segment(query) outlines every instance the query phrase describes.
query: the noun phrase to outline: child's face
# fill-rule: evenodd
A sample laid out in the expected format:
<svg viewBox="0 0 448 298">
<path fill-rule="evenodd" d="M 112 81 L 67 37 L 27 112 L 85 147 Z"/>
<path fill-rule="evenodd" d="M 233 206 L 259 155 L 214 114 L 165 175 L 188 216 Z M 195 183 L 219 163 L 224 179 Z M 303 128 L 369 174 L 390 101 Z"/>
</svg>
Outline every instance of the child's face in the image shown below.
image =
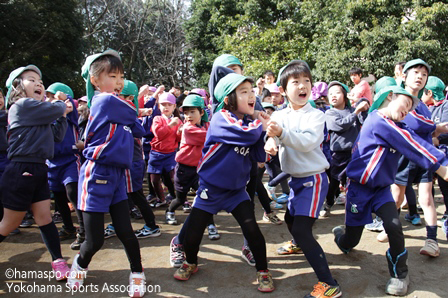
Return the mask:
<svg viewBox="0 0 448 298">
<path fill-rule="evenodd" d="M 243 82 L 243 83 L 239 85 L 236 89 L 237 105 L 237 111 L 231 111 L 234 112 L 241 119 L 245 114 L 248 115 L 252 115 L 254 112 L 256 98 L 252 88 L 252 84 L 249 82 Z"/>
<path fill-rule="evenodd" d="M 271 96 L 267 96 L 265 97 L 264 97 L 262 102 L 265 102 L 272 103 L 272 97 Z"/>
<path fill-rule="evenodd" d="M 266 108 L 265 110 L 268 115 L 271 116 L 273 114 L 274 110 L 271 108 Z"/>
<path fill-rule="evenodd" d="M 282 97 L 280 93 L 271 93 L 272 97 L 271 103 L 275 106 L 279 105 L 281 103 L 282 99 Z"/>
<path fill-rule="evenodd" d="M 0 110 L 4 108 L 5 102 L 4 97 L 2 92 L 0 92 Z"/>
<path fill-rule="evenodd" d="M 435 101 L 432 95 L 432 91 L 431 93 L 428 89 L 428 91 L 424 92 L 421 98 L 421 99 L 425 105 L 434 105 L 435 103 Z"/>
<path fill-rule="evenodd" d="M 359 74 L 354 74 L 350 75 L 350 78 L 352 82 L 356 85 L 361 81 L 361 75 Z"/>
<path fill-rule="evenodd" d="M 394 71 L 395 78 L 400 78 L 402 77 L 402 73 L 403 67 L 399 65 L 396 65 Z"/>
<path fill-rule="evenodd" d="M 118 71 L 113 71 L 108 73 L 104 72 L 101 73 L 98 78 L 91 76 L 91 82 L 100 92 L 113 93 L 120 94 L 124 86 L 124 74 Z"/>
<path fill-rule="evenodd" d="M 344 92 L 343 94 L 342 87 L 338 85 L 334 85 L 329 89 L 328 93 L 328 97 L 331 105 L 335 108 L 340 109 L 344 109 L 345 105 Z"/>
<path fill-rule="evenodd" d="M 21 78 L 22 78 L 25 91 L 27 97 L 32 98 L 39 101 L 44 101 L 45 94 L 45 90 L 43 84 L 43 83 L 40 77 L 36 72 L 32 71 L 26 71 L 22 73 Z"/>
<path fill-rule="evenodd" d="M 265 83 L 268 84 L 272 84 L 276 81 L 275 80 L 274 76 L 270 75 L 267 75 L 263 78 L 265 79 Z"/>
<path fill-rule="evenodd" d="M 240 65 L 236 64 L 233 64 L 226 67 L 232 70 L 236 73 L 242 75 L 243 73 L 243 71 Z"/>
<path fill-rule="evenodd" d="M 289 101 L 291 104 L 293 109 L 298 109 L 304 106 L 308 101 L 308 99 L 311 94 L 312 85 L 311 84 L 311 78 L 302 75 L 298 77 L 290 77 L 288 80 L 285 92 Z"/>
<path fill-rule="evenodd" d="M 394 121 L 398 122 L 403 120 L 409 112 L 411 108 L 413 103 L 411 98 L 410 97 L 405 95 L 399 94 L 395 99 L 390 102 L 387 108 L 389 112 L 389 118 Z"/>
<path fill-rule="evenodd" d="M 46 92 L 46 97 L 48 102 L 49 101 L 51 102 L 55 100 L 55 94 L 54 94 L 50 92 Z"/>
<path fill-rule="evenodd" d="M 199 109 L 195 108 L 187 108 L 189 109 L 184 109 L 184 111 L 185 121 L 189 122 L 191 125 L 195 125 L 200 124 L 201 120 L 201 118 L 204 114 L 204 111 L 199 112 Z"/>
<path fill-rule="evenodd" d="M 426 68 L 426 67 L 419 65 L 421 66 L 414 67 L 408 70 L 406 75 L 405 84 L 407 88 L 411 89 L 411 91 L 416 92 L 417 92 L 423 89 L 426 84 L 428 77 L 428 72 Z"/>
<path fill-rule="evenodd" d="M 176 106 L 175 104 L 172 104 L 168 102 L 164 102 L 159 105 L 162 114 L 170 118 L 173 113 Z"/>
</svg>

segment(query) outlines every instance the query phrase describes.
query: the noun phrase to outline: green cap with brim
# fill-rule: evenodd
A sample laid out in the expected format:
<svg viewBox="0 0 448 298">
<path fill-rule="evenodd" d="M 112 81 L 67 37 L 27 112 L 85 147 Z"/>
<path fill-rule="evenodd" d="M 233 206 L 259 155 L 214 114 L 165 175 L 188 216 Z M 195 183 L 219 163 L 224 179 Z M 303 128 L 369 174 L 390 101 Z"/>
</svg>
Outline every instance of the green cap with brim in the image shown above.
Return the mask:
<svg viewBox="0 0 448 298">
<path fill-rule="evenodd" d="M 29 65 L 27 66 L 18 68 L 11 72 L 6 82 L 6 86 L 8 89 L 8 91 L 5 98 L 5 105 L 7 108 L 10 94 L 13 90 L 12 85 L 14 80 L 18 77 L 24 72 L 30 70 L 36 72 L 42 79 L 42 74 L 40 70 L 37 66 L 33 65 Z"/>
<path fill-rule="evenodd" d="M 286 68 L 294 64 L 304 64 L 310 71 L 310 68 L 306 61 L 302 60 L 292 60 L 292 61 L 288 63 L 288 64 L 281 68 L 278 75 L 277 80 L 276 82 L 277 86 L 281 86 L 280 79 L 282 74 Z"/>
<path fill-rule="evenodd" d="M 410 111 L 414 110 L 419 103 L 420 101 L 418 98 L 412 95 L 407 91 L 403 88 L 399 86 L 387 86 L 389 87 L 384 87 L 379 93 L 375 95 L 374 101 L 372 105 L 369 110 L 369 113 L 380 108 L 380 107 L 386 99 L 390 93 L 396 94 L 400 94 L 408 96 L 412 98 L 413 104 Z"/>
<path fill-rule="evenodd" d="M 74 94 L 72 89 L 67 85 L 59 82 L 58 82 L 51 84 L 46 90 L 46 92 L 51 92 L 49 93 L 55 94 L 59 91 L 65 94 L 70 96 L 73 100 L 74 96 Z"/>
<path fill-rule="evenodd" d="M 411 60 L 406 63 L 403 69 L 403 73 L 404 73 L 410 68 L 418 65 L 422 65 L 426 67 L 428 71 L 428 75 L 431 71 L 431 69 L 430 65 L 423 60 L 419 58 L 417 59 Z"/>
<path fill-rule="evenodd" d="M 262 104 L 261 102 L 262 106 L 264 109 L 269 108 L 273 109 L 275 112 L 275 108 L 272 103 L 266 102 L 262 102 Z"/>
<path fill-rule="evenodd" d="M 124 81 L 124 85 L 123 89 L 120 94 L 126 96 L 130 96 L 130 95 L 134 96 L 133 98 L 133 102 L 138 112 L 138 93 L 139 91 L 137 85 L 133 82 L 129 80 L 125 79 Z"/>
<path fill-rule="evenodd" d="M 393 86 L 397 86 L 397 83 L 395 79 L 389 76 L 385 76 L 378 79 L 378 80 L 375 84 L 375 94 L 380 93 L 383 88 Z"/>
<path fill-rule="evenodd" d="M 432 91 L 434 100 L 439 101 L 443 100 L 445 98 L 444 91 L 446 86 L 445 85 L 443 81 L 437 77 L 433 76 L 429 76 L 425 88 Z"/>
<path fill-rule="evenodd" d="M 224 77 L 219 81 L 214 90 L 214 97 L 219 103 L 219 104 L 216 108 L 215 112 L 216 112 L 220 110 L 224 107 L 224 98 L 228 95 L 234 90 L 243 82 L 247 80 L 252 80 L 248 77 L 247 77 L 234 73 L 230 73 Z"/>
<path fill-rule="evenodd" d="M 232 65 L 238 65 L 242 68 L 243 66 L 240 60 L 236 57 L 232 55 L 228 54 L 223 54 L 215 59 L 213 65 L 213 67 L 220 66 L 226 67 Z"/>
<path fill-rule="evenodd" d="M 91 104 L 91 100 L 93 97 L 95 93 L 95 89 L 91 83 L 90 80 L 90 68 L 93 62 L 99 58 L 103 56 L 108 55 L 114 56 L 120 59 L 121 61 L 121 58 L 118 52 L 114 50 L 110 49 L 100 53 L 88 56 L 83 66 L 81 71 L 83 79 L 86 81 L 86 95 L 88 99 L 88 107 L 90 108 Z"/>
<path fill-rule="evenodd" d="M 205 105 L 204 100 L 201 96 L 197 95 L 188 95 L 184 100 L 182 106 L 180 107 L 180 111 L 183 112 L 183 108 L 186 107 L 193 107 L 200 108 L 204 111 L 204 115 L 201 118 L 202 121 L 207 122 L 209 121 L 207 112 L 205 110 Z"/>
<path fill-rule="evenodd" d="M 347 95 L 350 91 L 348 86 L 347 85 L 342 83 L 338 81 L 332 81 L 328 86 L 328 90 L 333 86 L 337 85 L 338 86 L 342 87 L 345 92 L 345 96 L 344 96 L 346 100 L 345 101 L 345 105 L 349 107 L 350 105 L 350 103 L 347 97 Z"/>
</svg>

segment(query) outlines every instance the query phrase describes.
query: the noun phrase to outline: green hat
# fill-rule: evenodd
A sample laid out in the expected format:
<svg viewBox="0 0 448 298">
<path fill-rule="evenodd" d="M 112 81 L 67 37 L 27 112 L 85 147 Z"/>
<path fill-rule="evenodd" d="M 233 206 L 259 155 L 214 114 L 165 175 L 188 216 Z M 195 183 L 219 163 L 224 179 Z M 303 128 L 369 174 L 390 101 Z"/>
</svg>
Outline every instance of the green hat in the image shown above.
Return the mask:
<svg viewBox="0 0 448 298">
<path fill-rule="evenodd" d="M 262 104 L 261 102 L 262 106 L 264 109 L 269 108 L 273 109 L 275 112 L 275 108 L 272 103 L 266 102 L 262 102 Z"/>
<path fill-rule="evenodd" d="M 397 86 L 397 83 L 395 79 L 389 76 L 385 76 L 378 79 L 378 80 L 375 84 L 375 94 L 380 93 L 381 90 L 386 87 L 393 86 Z"/>
<path fill-rule="evenodd" d="M 317 107 L 314 100 L 309 99 L 308 102 L 309 104 L 310 102 L 310 104 L 313 108 L 317 108 Z"/>
<path fill-rule="evenodd" d="M 445 85 L 443 81 L 437 77 L 433 76 L 429 76 L 428 79 L 427 83 L 425 87 L 426 89 L 431 90 L 433 94 L 434 100 L 439 101 L 443 100 L 445 98 L 444 91 L 446 86 Z"/>
<path fill-rule="evenodd" d="M 83 78 L 86 82 L 86 89 L 88 101 L 88 107 L 90 108 L 91 103 L 91 99 L 93 98 L 95 90 L 93 86 L 90 81 L 90 68 L 93 62 L 99 58 L 103 56 L 108 55 L 114 56 L 120 59 L 121 61 L 121 58 L 118 52 L 114 50 L 110 49 L 111 50 L 107 50 L 102 53 L 100 53 L 88 56 L 83 66 L 82 67 L 82 76 Z"/>
<path fill-rule="evenodd" d="M 139 91 L 137 85 L 133 82 L 129 80 L 125 79 L 124 81 L 124 85 L 123 89 L 120 94 L 125 96 L 134 95 L 133 102 L 138 112 L 138 95 Z"/>
<path fill-rule="evenodd" d="M 182 112 L 184 107 L 196 107 L 200 108 L 204 111 L 204 115 L 201 118 L 202 121 L 207 122 L 209 121 L 207 112 L 205 110 L 205 105 L 204 100 L 201 96 L 197 95 L 193 94 L 195 95 L 189 95 L 185 98 L 181 107 L 180 106 L 180 111 Z"/>
<path fill-rule="evenodd" d="M 411 110 L 414 110 L 420 101 L 417 97 L 413 96 L 407 91 L 403 88 L 399 86 L 390 86 L 383 88 L 379 93 L 375 95 L 375 98 L 373 103 L 369 110 L 369 113 L 379 108 L 383 103 L 387 97 L 391 92 L 394 94 L 402 94 L 411 97 L 413 101 L 413 106 L 412 104 Z"/>
<path fill-rule="evenodd" d="M 292 60 L 285 66 L 281 68 L 277 77 L 277 81 L 276 82 L 277 86 L 278 86 L 282 85 L 280 83 L 281 76 L 284 70 L 288 67 L 295 64 L 304 64 L 310 71 L 310 68 L 306 61 L 302 60 Z"/>
<path fill-rule="evenodd" d="M 18 68 L 11 72 L 6 82 L 6 87 L 9 89 L 5 98 L 5 106 L 7 106 L 9 97 L 12 90 L 13 90 L 12 85 L 14 80 L 18 77 L 24 72 L 28 70 L 36 72 L 42 79 L 42 74 L 38 67 L 34 65 L 29 65 L 27 66 Z"/>
<path fill-rule="evenodd" d="M 72 97 L 73 98 L 74 98 L 74 94 L 72 90 L 68 85 L 58 82 L 51 84 L 46 90 L 46 92 L 49 92 L 55 94 L 59 91 Z"/>
<path fill-rule="evenodd" d="M 238 65 L 242 68 L 243 66 L 239 59 L 236 57 L 232 55 L 228 54 L 223 54 L 215 59 L 213 65 L 213 67 L 220 66 L 226 67 L 230 65 Z"/>
<path fill-rule="evenodd" d="M 219 103 L 220 104 L 216 107 L 215 112 L 216 112 L 222 109 L 224 105 L 224 98 L 228 95 L 234 90 L 243 82 L 247 80 L 253 81 L 248 77 L 247 77 L 234 73 L 230 73 L 224 77 L 219 81 L 214 90 L 214 97 Z"/>
<path fill-rule="evenodd" d="M 430 65 L 423 60 L 419 58 L 420 59 L 416 59 L 408 61 L 403 68 L 403 71 L 401 72 L 405 73 L 409 68 L 419 65 L 422 65 L 426 67 L 428 71 L 428 75 L 431 71 L 431 69 Z"/>
<path fill-rule="evenodd" d="M 347 95 L 350 91 L 348 86 L 338 81 L 332 81 L 328 86 L 328 90 L 333 86 L 337 85 L 342 87 L 343 91 L 345 91 L 345 96 L 344 94 L 345 100 L 345 105 L 349 107 L 350 105 L 349 98 L 348 100 Z"/>
</svg>

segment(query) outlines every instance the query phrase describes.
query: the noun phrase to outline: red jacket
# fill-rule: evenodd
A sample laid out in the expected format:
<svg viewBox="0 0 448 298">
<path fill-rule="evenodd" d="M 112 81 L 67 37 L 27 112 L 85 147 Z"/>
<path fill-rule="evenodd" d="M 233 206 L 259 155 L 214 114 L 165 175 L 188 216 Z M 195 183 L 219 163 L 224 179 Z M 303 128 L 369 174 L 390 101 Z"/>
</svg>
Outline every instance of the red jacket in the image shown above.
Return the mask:
<svg viewBox="0 0 448 298">
<path fill-rule="evenodd" d="M 176 162 L 189 166 L 197 167 L 202 156 L 202 151 L 205 142 L 207 130 L 209 126 L 208 121 L 203 127 L 199 127 L 195 125 L 191 125 L 188 121 L 183 125 L 183 130 L 180 148 L 176 155 Z"/>
<path fill-rule="evenodd" d="M 154 137 L 150 143 L 151 145 L 151 150 L 162 153 L 170 153 L 175 152 L 178 147 L 178 144 L 181 138 L 181 134 L 177 131 L 182 122 L 180 122 L 178 126 L 171 127 L 168 125 L 171 120 L 162 115 L 160 116 L 155 116 L 151 127 Z"/>
</svg>

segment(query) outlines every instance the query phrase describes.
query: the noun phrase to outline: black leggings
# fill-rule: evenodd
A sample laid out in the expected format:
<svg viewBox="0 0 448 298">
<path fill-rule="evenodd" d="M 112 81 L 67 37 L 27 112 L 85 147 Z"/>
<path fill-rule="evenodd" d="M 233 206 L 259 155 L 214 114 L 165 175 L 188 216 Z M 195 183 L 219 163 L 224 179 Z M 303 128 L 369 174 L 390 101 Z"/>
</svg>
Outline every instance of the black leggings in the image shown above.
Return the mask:
<svg viewBox="0 0 448 298">
<path fill-rule="evenodd" d="M 376 212 L 377 216 L 381 217 L 383 221 L 383 226 L 387 234 L 389 239 L 390 251 L 391 257 L 395 260 L 398 255 L 404 252 L 405 248 L 404 237 L 401 224 L 396 206 L 394 202 L 388 202 L 380 207 Z M 343 248 L 348 250 L 356 246 L 359 242 L 363 232 L 364 226 L 346 226 L 346 232 L 339 240 L 339 245 Z"/>
<path fill-rule="evenodd" d="M 155 218 L 154 214 L 145 197 L 142 189 L 139 190 L 131 193 L 128 193 L 128 199 L 134 203 L 139 209 L 145 221 L 145 224 L 152 229 L 156 228 L 157 227 L 155 223 Z"/>
<path fill-rule="evenodd" d="M 266 213 L 271 213 L 272 211 L 270 206 L 271 200 L 264 186 L 263 185 L 262 178 L 265 170 L 264 166 L 263 168 L 258 168 L 257 185 L 256 189 L 258 196 L 258 198 L 262 206 Z"/>
<path fill-rule="evenodd" d="M 169 177 L 168 177 L 164 174 L 150 174 L 150 177 L 151 183 L 157 196 L 161 201 L 165 201 L 165 197 L 161 183 L 161 177 L 164 177 L 163 182 L 168 189 L 171 196 L 175 197 L 174 184 L 173 185 L 174 170 L 169 171 Z"/>
<path fill-rule="evenodd" d="M 448 213 L 448 182 L 443 179 L 439 176 L 437 176 L 438 182 L 438 184 L 442 193 L 444 201 L 445 206 L 445 210 L 444 214 L 447 215 Z"/>
<path fill-rule="evenodd" d="M 244 237 L 248 240 L 249 246 L 256 262 L 256 270 L 267 270 L 266 245 L 265 240 L 259 228 L 255 218 L 253 206 L 250 201 L 246 200 L 239 204 L 232 212 L 232 214 L 239 224 L 241 226 Z M 199 247 L 201 242 L 203 233 L 207 224 L 212 216 L 212 214 L 197 208 L 193 207 L 192 211 L 188 219 L 188 224 L 186 228 L 184 244 L 187 262 L 191 264 L 197 264 L 198 260 L 197 256 L 199 251 Z"/>
<path fill-rule="evenodd" d="M 65 191 L 53 191 L 54 195 L 54 200 L 57 207 L 61 215 L 65 229 L 73 231 L 76 228 L 74 228 L 70 209 L 67 203 L 67 197 L 75 209 L 78 222 L 79 226 L 79 233 L 84 235 L 84 227 L 82 213 L 77 207 L 78 193 L 78 182 L 73 182 L 65 185 Z"/>
<path fill-rule="evenodd" d="M 132 272 L 143 272 L 139 245 L 131 224 L 127 199 L 114 204 L 110 206 L 109 212 L 112 219 L 112 223 L 114 227 L 118 237 L 124 246 L 130 265 Z M 100 212 L 83 212 L 83 217 L 85 225 L 85 231 L 86 239 L 82 244 L 80 250 L 80 255 L 78 259 L 78 264 L 83 268 L 87 268 L 94 254 L 99 250 L 100 250 L 104 242 L 104 213 Z"/>
<path fill-rule="evenodd" d="M 336 196 L 339 192 L 339 187 L 340 181 L 334 178 L 330 175 L 328 176 L 330 181 L 328 191 L 326 198 L 326 202 L 328 206 L 332 207 L 334 204 L 335 198 Z"/>
</svg>

